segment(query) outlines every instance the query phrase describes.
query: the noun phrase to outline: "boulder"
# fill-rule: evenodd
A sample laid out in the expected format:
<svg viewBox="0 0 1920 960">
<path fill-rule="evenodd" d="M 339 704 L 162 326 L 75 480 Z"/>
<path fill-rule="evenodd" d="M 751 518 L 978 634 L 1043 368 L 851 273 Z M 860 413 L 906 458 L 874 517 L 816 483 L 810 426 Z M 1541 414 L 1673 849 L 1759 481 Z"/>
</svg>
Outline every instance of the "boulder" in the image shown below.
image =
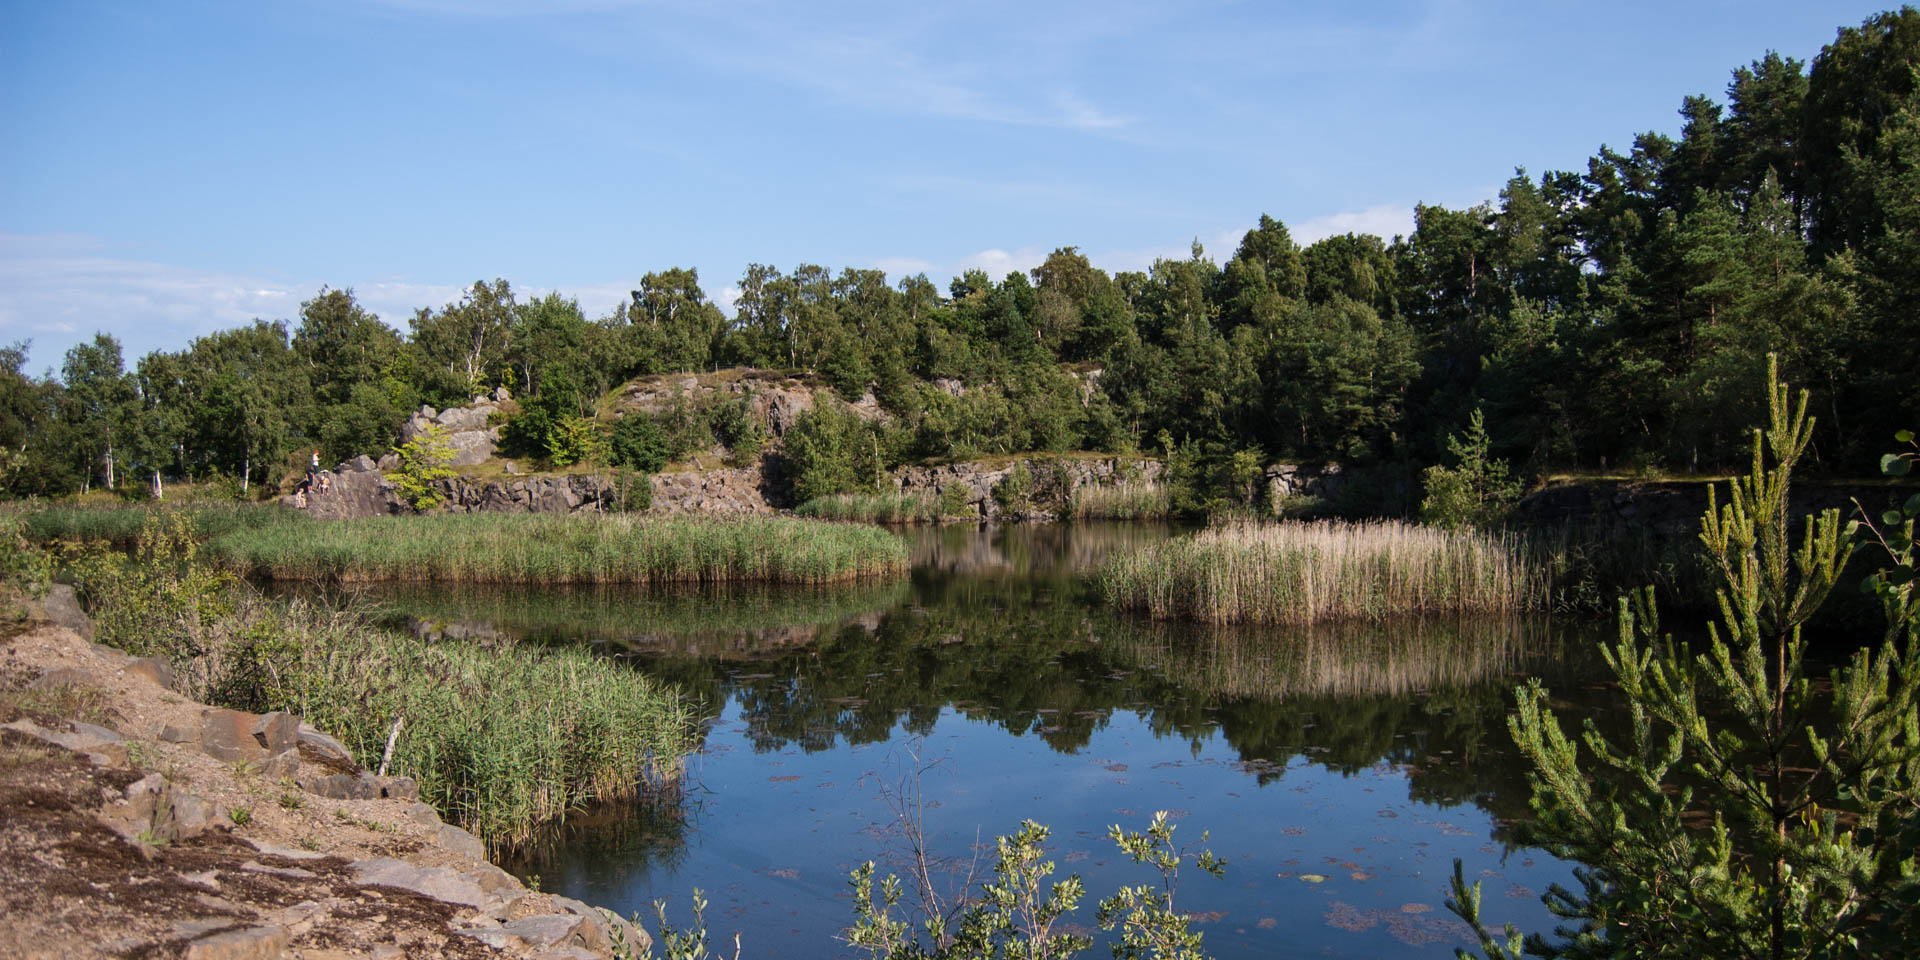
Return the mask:
<svg viewBox="0 0 1920 960">
<path fill-rule="evenodd" d="M 290 945 L 291 937 L 287 929 L 278 925 L 262 925 L 212 934 L 188 943 L 183 955 L 186 960 L 275 960 Z"/>
<path fill-rule="evenodd" d="M 462 828 L 448 824 L 443 824 L 437 829 L 435 839 L 440 845 L 456 853 L 473 859 L 484 860 L 486 854 L 484 843 L 472 834 Z"/>
<path fill-rule="evenodd" d="M 203 711 L 199 741 L 202 751 L 226 762 L 262 761 L 296 747 L 299 720 L 288 713 L 277 712 L 259 716 L 241 711 L 210 708 Z"/>
<path fill-rule="evenodd" d="M 478 909 L 489 903 L 493 898 L 474 880 L 453 869 L 441 867 L 422 867 L 390 858 L 354 861 L 349 868 L 356 881 L 368 885 L 394 887 L 439 900 Z"/>
<path fill-rule="evenodd" d="M 355 771 L 359 767 L 347 747 L 335 738 L 319 731 L 308 724 L 299 725 L 297 736 L 297 748 L 301 756 L 313 762 L 345 772 Z"/>
<path fill-rule="evenodd" d="M 39 613 L 43 618 L 71 630 L 86 641 L 92 642 L 95 636 L 92 622 L 79 605 L 74 588 L 66 584 L 54 584 L 49 586 L 45 595 L 38 601 Z"/>
<path fill-rule="evenodd" d="M 305 791 L 325 798 L 343 800 L 377 799 L 381 796 L 382 786 L 380 779 L 370 773 L 363 771 L 357 774 L 336 774 L 300 779 L 297 784 Z"/>
</svg>

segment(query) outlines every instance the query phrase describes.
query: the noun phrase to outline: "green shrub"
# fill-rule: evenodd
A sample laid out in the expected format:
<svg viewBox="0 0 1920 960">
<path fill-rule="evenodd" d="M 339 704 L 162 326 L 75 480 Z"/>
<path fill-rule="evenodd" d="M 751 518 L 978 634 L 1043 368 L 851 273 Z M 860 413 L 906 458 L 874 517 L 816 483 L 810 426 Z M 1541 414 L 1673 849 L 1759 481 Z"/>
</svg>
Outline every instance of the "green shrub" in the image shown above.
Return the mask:
<svg viewBox="0 0 1920 960">
<path fill-rule="evenodd" d="M 611 463 L 649 474 L 658 472 L 670 462 L 668 436 L 652 416 L 642 412 L 631 412 L 620 418 L 613 427 L 609 443 Z"/>
<path fill-rule="evenodd" d="M 1449 528 L 1465 525 L 1492 526 L 1502 522 L 1521 491 L 1519 480 L 1510 477 L 1508 463 L 1489 457 L 1490 439 L 1485 430 L 1481 410 L 1475 409 L 1464 436 L 1447 438 L 1447 449 L 1457 464 L 1451 468 L 1437 465 L 1428 468 L 1423 476 L 1426 496 L 1421 505 L 1421 516 L 1424 521 Z"/>
<path fill-rule="evenodd" d="M 974 514 L 970 500 L 970 490 L 963 484 L 956 481 L 947 484 L 940 491 L 940 514 L 946 517 L 965 517 Z"/>
<path fill-rule="evenodd" d="M 842 493 L 869 492 L 875 490 L 884 467 L 878 436 L 870 426 L 848 408 L 823 398 L 823 403 L 800 416 L 784 438 L 783 451 L 795 500 L 803 502 Z"/>
<path fill-rule="evenodd" d="M 453 456 L 444 427 L 434 424 L 412 440 L 394 449 L 400 460 L 399 470 L 386 475 L 395 485 L 403 499 L 417 511 L 426 511 L 438 506 L 443 498 L 434 482 L 454 477 L 456 472 L 449 466 Z"/>
</svg>

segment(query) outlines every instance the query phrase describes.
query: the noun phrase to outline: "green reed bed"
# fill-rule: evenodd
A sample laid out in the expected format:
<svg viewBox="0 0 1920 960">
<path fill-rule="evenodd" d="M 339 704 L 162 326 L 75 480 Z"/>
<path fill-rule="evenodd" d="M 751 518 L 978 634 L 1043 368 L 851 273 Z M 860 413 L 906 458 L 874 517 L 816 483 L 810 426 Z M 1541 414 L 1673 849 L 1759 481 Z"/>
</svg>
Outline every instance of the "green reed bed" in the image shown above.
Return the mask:
<svg viewBox="0 0 1920 960">
<path fill-rule="evenodd" d="M 795 508 L 795 513 L 802 517 L 841 522 L 894 523 L 936 523 L 945 519 L 940 498 L 932 493 L 893 493 L 869 494 L 847 493 L 815 498 Z"/>
<path fill-rule="evenodd" d="M 1164 520 L 1170 515 L 1169 496 L 1166 486 L 1149 483 L 1120 483 L 1111 485 L 1087 486 L 1074 491 L 1068 512 L 1070 516 L 1081 519 Z"/>
<path fill-rule="evenodd" d="M 209 549 L 225 563 L 245 575 L 289 580 L 514 582 L 519 583 L 763 582 L 816 583 L 897 574 L 907 569 L 908 553 L 900 538 L 878 528 L 781 517 L 696 518 L 611 515 L 551 515 L 449 514 L 417 517 L 374 518 L 313 524 L 297 530 L 278 528 L 239 531 L 212 541 Z"/>
<path fill-rule="evenodd" d="M 587 649 L 438 642 L 358 624 L 351 630 L 324 630 L 325 642 L 281 654 L 287 683 L 284 708 L 300 710 L 313 724 L 338 736 L 365 763 L 376 766 L 395 719 L 405 719 L 389 773 L 417 778 L 423 800 L 494 847 L 518 845 L 533 837 L 537 827 L 591 803 L 625 801 L 678 788 L 684 756 L 697 747 L 697 710 L 685 695 L 615 661 L 599 658 Z"/>
<path fill-rule="evenodd" d="M 361 587 L 389 618 L 404 618 L 431 632 L 437 625 L 478 623 L 517 638 L 533 640 L 589 639 L 609 643 L 643 637 L 652 641 L 711 635 L 742 635 L 834 624 L 893 608 L 906 599 L 909 585 L 905 578 L 804 586 L 763 586 L 759 584 L 677 585 L 672 587 L 608 584 L 559 587 L 494 584 L 436 584 L 404 583 Z"/>
<path fill-rule="evenodd" d="M 1106 598 L 1117 606 L 1155 616 L 1215 623 L 1242 622 L 1300 624 L 1339 619 L 1381 619 L 1403 615 L 1516 613 L 1543 608 L 1548 598 L 1545 576 L 1529 562 L 1517 541 L 1504 535 L 1388 523 L 1244 523 L 1214 528 L 1119 555 L 1104 568 L 1102 583 Z"/>
<path fill-rule="evenodd" d="M 303 513 L 274 504 L 232 503 L 201 503 L 176 505 L 124 504 L 78 506 L 54 506 L 22 511 L 25 536 L 34 541 L 105 541 L 123 547 L 135 543 L 150 516 L 164 520 L 185 516 L 201 537 L 214 537 L 237 531 L 286 526 L 304 528 L 312 521 Z"/>
</svg>

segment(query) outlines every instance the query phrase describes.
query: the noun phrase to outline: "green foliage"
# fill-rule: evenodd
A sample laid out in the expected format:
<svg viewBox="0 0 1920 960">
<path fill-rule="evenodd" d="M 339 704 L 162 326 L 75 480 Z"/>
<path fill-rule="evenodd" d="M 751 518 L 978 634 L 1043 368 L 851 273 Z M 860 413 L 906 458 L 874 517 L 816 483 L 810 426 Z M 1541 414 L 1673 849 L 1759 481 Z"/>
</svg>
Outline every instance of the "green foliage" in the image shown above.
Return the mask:
<svg viewBox="0 0 1920 960">
<path fill-rule="evenodd" d="M 633 470 L 620 470 L 616 476 L 615 511 L 624 514 L 646 513 L 652 507 L 653 493 L 650 477 L 647 473 Z"/>
<path fill-rule="evenodd" d="M 651 415 L 633 411 L 620 418 L 613 427 L 609 441 L 610 462 L 647 474 L 656 473 L 670 462 L 668 437 Z"/>
<path fill-rule="evenodd" d="M 769 437 L 765 424 L 754 412 L 751 397 L 741 397 L 720 404 L 713 412 L 711 418 L 713 432 L 718 440 L 730 450 L 726 460 L 729 466 L 744 467 L 754 462 L 768 443 Z"/>
<path fill-rule="evenodd" d="M 4 584 L 8 592 L 17 591 L 30 600 L 42 596 L 52 581 L 53 562 L 50 555 L 28 539 L 26 525 L 18 515 L 0 515 L 0 584 Z"/>
<path fill-rule="evenodd" d="M 885 465 L 881 455 L 879 433 L 849 408 L 831 403 L 825 403 L 801 415 L 784 438 L 783 453 L 795 499 L 803 502 L 842 493 L 868 492 L 876 489 Z"/>
<path fill-rule="evenodd" d="M 942 517 L 965 517 L 972 513 L 970 499 L 970 492 L 965 485 L 955 481 L 947 484 L 940 490 L 939 510 Z"/>
<path fill-rule="evenodd" d="M 1070 929 L 1067 918 L 1075 912 L 1086 891 L 1078 874 L 1047 884 L 1056 867 L 1046 856 L 1047 827 L 1028 819 L 1014 835 L 997 837 L 994 877 L 953 921 L 933 915 L 917 931 L 899 915 L 905 889 L 897 876 L 888 874 L 875 897 L 873 862 L 866 862 L 849 876 L 857 918 L 847 933 L 847 943 L 875 958 L 957 960 L 1069 958 L 1091 946 L 1091 939 Z M 1122 888 L 1099 904 L 1096 923 L 1102 930 L 1119 930 L 1113 956 L 1133 960 L 1151 957 L 1173 960 L 1203 960 L 1202 935 L 1189 929 L 1189 919 L 1174 908 L 1180 870 L 1188 855 L 1173 846 L 1173 830 L 1164 811 L 1156 813 L 1144 834 L 1125 831 L 1115 824 L 1109 835 L 1133 862 L 1149 865 L 1159 876 L 1159 883 Z M 1223 876 L 1225 863 L 1204 850 L 1192 856 L 1195 866 L 1215 877 Z"/>
<path fill-rule="evenodd" d="M 214 565 L 198 548 L 188 516 L 152 516 L 131 559 L 97 547 L 68 549 L 63 571 L 76 582 L 102 641 L 134 654 L 168 657 L 187 697 L 248 711 L 290 710 L 334 733 L 360 757 L 378 756 L 396 717 L 407 718 L 393 769 L 420 782 L 422 799 L 494 845 L 525 840 L 535 826 L 586 801 L 630 798 L 643 785 L 664 786 L 678 777 L 682 755 L 694 744 L 692 709 L 677 694 L 631 670 L 582 650 L 494 648 L 435 640 L 383 629 L 365 609 L 274 603 Z M 483 696 L 489 709 L 470 709 Z"/>
<path fill-rule="evenodd" d="M 596 463 L 605 460 L 606 443 L 595 423 L 583 417 L 569 416 L 555 421 L 546 438 L 547 461 L 558 468 L 580 463 Z"/>
<path fill-rule="evenodd" d="M 453 454 L 445 428 L 431 423 L 422 433 L 393 450 L 400 459 L 399 469 L 386 475 L 395 485 L 402 498 L 417 511 L 423 512 L 438 507 L 442 500 L 441 491 L 434 485 L 439 481 L 454 477 L 456 473 L 450 466 Z"/>
<path fill-rule="evenodd" d="M 1553 956 L 1698 956 L 1703 948 L 1727 956 L 1836 957 L 1860 955 L 1889 930 L 1912 930 L 1920 877 L 1913 826 L 1920 799 L 1920 657 L 1911 611 L 1893 603 L 1881 642 L 1859 649 L 1818 688 L 1806 674 L 1801 627 L 1821 605 L 1847 564 L 1849 533 L 1831 509 L 1802 523 L 1797 546 L 1788 512 L 1789 478 L 1814 435 L 1804 390 L 1795 404 L 1770 367 L 1767 430 L 1754 432 L 1750 472 L 1731 486 L 1726 506 L 1711 501 L 1699 535 L 1719 578 L 1720 615 L 1700 653 L 1660 635 L 1650 592 L 1620 600 L 1618 641 L 1601 649 L 1619 682 L 1632 721 L 1625 741 L 1609 740 L 1589 717 L 1573 739 L 1546 708 L 1550 697 L 1537 679 L 1520 688 L 1510 732 L 1531 764 L 1535 819 L 1524 839 L 1581 864 L 1579 892 L 1555 886 L 1543 899 L 1567 921 L 1555 939 L 1526 937 L 1527 952 Z M 1450 907 L 1474 926 L 1490 956 L 1515 955 L 1478 923 L 1478 893 L 1457 880 Z M 1711 816 L 1706 830 L 1690 821 Z"/>
<path fill-rule="evenodd" d="M 1480 409 L 1475 409 L 1463 436 L 1447 438 L 1447 448 L 1455 463 L 1454 467 L 1430 466 L 1423 475 L 1427 495 L 1420 506 L 1423 521 L 1451 529 L 1464 525 L 1488 527 L 1500 525 L 1522 489 L 1519 481 L 1510 477 L 1507 462 L 1489 457 L 1491 445 Z"/>
<path fill-rule="evenodd" d="M 1024 515 L 1032 512 L 1035 506 L 1033 501 L 1034 479 L 1026 461 L 1022 460 L 1016 463 L 1010 471 L 994 484 L 992 491 L 993 498 L 1004 512 L 1015 515 Z"/>
<path fill-rule="evenodd" d="M 370 518 L 235 531 L 211 542 L 208 549 L 233 569 L 248 575 L 293 580 L 375 580 L 540 583 L 609 583 L 749 581 L 815 583 L 901 573 L 907 566 L 907 551 L 901 539 L 879 528 L 769 516 L 712 517 L 575 514 L 571 515 L 482 513 Z"/>
</svg>

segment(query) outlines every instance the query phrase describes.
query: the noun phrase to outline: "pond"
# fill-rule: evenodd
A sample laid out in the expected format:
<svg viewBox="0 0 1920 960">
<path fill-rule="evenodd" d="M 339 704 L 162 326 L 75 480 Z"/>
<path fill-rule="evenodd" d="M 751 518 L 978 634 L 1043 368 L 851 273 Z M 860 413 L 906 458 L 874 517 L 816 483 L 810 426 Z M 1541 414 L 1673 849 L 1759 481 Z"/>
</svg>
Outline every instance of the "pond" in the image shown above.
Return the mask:
<svg viewBox="0 0 1920 960">
<path fill-rule="evenodd" d="M 917 818 L 943 894 L 970 865 L 986 876 L 994 839 L 1030 819 L 1049 825 L 1057 878 L 1080 873 L 1089 892 L 1072 920 L 1092 928 L 1097 900 L 1121 886 L 1157 879 L 1121 855 L 1107 836 L 1110 824 L 1140 831 L 1158 810 L 1177 823 L 1177 844 L 1209 847 L 1228 861 L 1224 880 L 1190 870 L 1181 876 L 1178 907 L 1195 915 L 1213 957 L 1449 955 L 1466 931 L 1442 906 L 1455 858 L 1484 886 L 1486 920 L 1544 931 L 1554 923 L 1538 896 L 1550 883 L 1572 883 L 1571 866 L 1539 851 L 1509 845 L 1503 825 L 1526 814 L 1525 770 L 1504 729 L 1513 685 L 1529 674 L 1546 677 L 1561 707 L 1594 713 L 1606 699 L 1588 632 L 1562 623 L 1403 623 L 1301 631 L 1201 629 L 1134 619 L 1105 609 L 1089 574 L 1111 550 L 1169 534 L 1163 527 L 1087 524 L 909 529 L 914 570 L 906 581 L 804 590 L 696 590 L 395 588 L 382 597 L 424 632 L 545 642 L 589 642 L 694 692 L 712 718 L 681 797 L 645 807 L 597 810 L 571 819 L 505 865 L 548 890 L 649 918 L 657 898 L 684 924 L 696 886 L 710 902 L 705 919 L 717 943 L 740 934 L 746 957 L 820 957 L 853 953 L 834 939 L 854 917 L 847 874 L 867 859 L 907 876 L 909 837 L 902 820 Z"/>
</svg>

